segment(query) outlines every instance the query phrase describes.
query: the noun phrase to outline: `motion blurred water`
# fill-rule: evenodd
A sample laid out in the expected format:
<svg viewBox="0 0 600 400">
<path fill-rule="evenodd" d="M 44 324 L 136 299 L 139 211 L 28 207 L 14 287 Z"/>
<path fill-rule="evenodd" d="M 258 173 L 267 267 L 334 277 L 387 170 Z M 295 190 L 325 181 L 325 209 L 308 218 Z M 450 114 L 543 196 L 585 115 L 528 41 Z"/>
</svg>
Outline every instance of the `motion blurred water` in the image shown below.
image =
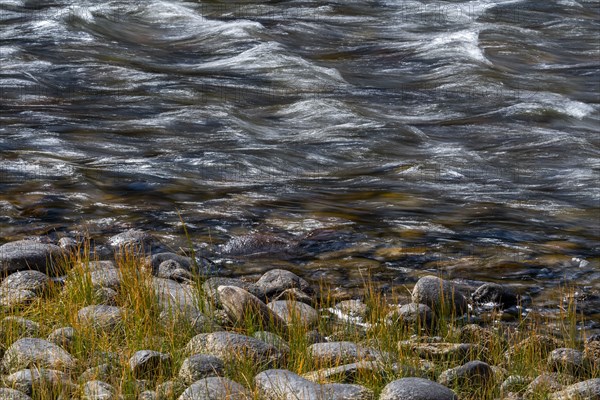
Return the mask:
<svg viewBox="0 0 600 400">
<path fill-rule="evenodd" d="M 167 234 L 180 232 L 179 212 L 193 234 L 220 244 L 233 234 L 254 231 L 284 233 L 294 238 L 321 229 L 332 229 L 339 237 L 330 250 L 362 245 L 424 246 L 429 258 L 386 260 L 389 271 L 405 266 L 425 269 L 430 259 L 459 261 L 469 257 L 509 259 L 511 265 L 537 259 L 545 283 L 553 277 L 576 279 L 596 287 L 600 281 L 600 213 L 599 56 L 600 13 L 597 1 L 292 1 L 256 2 L 0 0 L 0 230 L 3 240 L 46 232 L 70 232 L 85 224 L 90 231 L 111 232 L 129 225 Z M 466 268 L 455 270 L 461 276 L 524 280 L 521 270 Z"/>
</svg>

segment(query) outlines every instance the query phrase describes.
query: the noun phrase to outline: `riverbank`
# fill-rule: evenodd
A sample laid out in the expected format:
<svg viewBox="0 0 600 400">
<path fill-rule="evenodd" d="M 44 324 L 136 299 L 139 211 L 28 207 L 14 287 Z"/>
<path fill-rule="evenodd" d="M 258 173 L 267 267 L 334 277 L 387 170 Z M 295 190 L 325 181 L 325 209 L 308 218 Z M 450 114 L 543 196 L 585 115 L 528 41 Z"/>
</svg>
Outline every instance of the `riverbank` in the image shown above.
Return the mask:
<svg viewBox="0 0 600 400">
<path fill-rule="evenodd" d="M 329 286 L 326 281 L 308 280 L 282 268 L 268 268 L 256 280 L 205 275 L 211 261 L 190 253 L 148 252 L 144 235 L 125 233 L 107 240 L 114 253 L 109 257 L 99 257 L 89 243 L 64 238 L 54 244 L 41 241 L 16 241 L 0 246 L 0 266 L 6 278 L 0 283 L 2 368 L 3 398 L 166 399 L 366 399 L 399 400 L 420 398 L 417 393 L 424 393 L 424 399 L 597 399 L 600 394 L 600 337 L 580 328 L 586 325 L 570 287 L 563 288 L 566 300 L 552 318 L 531 306 L 531 297 L 507 286 L 484 281 L 478 286 L 424 274 L 414 286 L 399 285 L 384 292 L 375 287 L 368 273 L 363 274 L 360 295 Z"/>
</svg>

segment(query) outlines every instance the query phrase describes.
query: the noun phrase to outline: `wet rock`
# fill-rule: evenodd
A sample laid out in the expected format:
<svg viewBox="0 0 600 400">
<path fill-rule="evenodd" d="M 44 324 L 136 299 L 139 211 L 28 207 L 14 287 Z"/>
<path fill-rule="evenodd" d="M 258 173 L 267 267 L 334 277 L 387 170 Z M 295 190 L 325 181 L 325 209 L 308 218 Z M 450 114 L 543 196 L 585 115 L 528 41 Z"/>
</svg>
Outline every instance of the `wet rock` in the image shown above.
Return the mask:
<svg viewBox="0 0 600 400">
<path fill-rule="evenodd" d="M 380 395 L 379 400 L 458 400 L 458 396 L 453 391 L 442 385 L 427 379 L 410 377 L 411 378 L 403 378 L 392 382 L 385 386 Z"/>
<path fill-rule="evenodd" d="M 33 365 L 40 368 L 45 368 L 57 370 L 69 370 L 75 367 L 76 361 L 70 354 L 60 347 L 43 339 L 33 338 L 24 338 L 16 341 L 7 349 L 2 360 L 2 368 L 9 373 L 27 368 Z"/>
<path fill-rule="evenodd" d="M 24 271 L 18 271 L 6 277 L 0 285 L 0 292 L 7 290 L 27 290 L 39 294 L 44 291 L 50 282 L 50 278 L 45 274 L 41 272 L 33 270 L 28 270 Z"/>
<path fill-rule="evenodd" d="M 313 326 L 319 322 L 319 313 L 311 306 L 307 304 L 291 300 L 284 300 L 280 301 L 275 301 L 271 302 L 266 306 L 270 309 L 289 325 L 296 323 L 306 326 Z"/>
<path fill-rule="evenodd" d="M 124 308 L 106 305 L 91 305 L 78 310 L 78 317 L 81 324 L 95 329 L 109 331 L 115 329 L 122 321 Z"/>
<path fill-rule="evenodd" d="M 379 351 L 375 349 L 361 346 L 349 341 L 338 341 L 340 342 L 317 343 L 308 347 L 308 352 L 315 362 L 321 365 L 336 365 L 352 363 L 367 360 L 367 361 L 380 360 L 383 358 L 383 354 Z"/>
<path fill-rule="evenodd" d="M 402 352 L 408 350 L 416 353 L 419 357 L 430 360 L 440 360 L 438 361 L 451 360 L 464 361 L 470 358 L 477 358 L 483 351 L 482 347 L 474 344 L 458 343 L 415 343 L 411 341 L 404 341 L 399 343 L 399 348 Z"/>
<path fill-rule="evenodd" d="M 179 400 L 252 400 L 252 395 L 248 390 L 238 383 L 226 378 L 220 377 L 209 377 L 197 381 L 188 387 L 179 398 Z"/>
<path fill-rule="evenodd" d="M 48 341 L 57 345 L 65 349 L 70 349 L 75 341 L 75 331 L 73 327 L 63 327 L 57 329 L 50 333 L 47 339 Z"/>
<path fill-rule="evenodd" d="M 9 387 L 20 391 L 28 395 L 32 395 L 33 391 L 33 387 L 46 387 L 52 389 L 58 390 L 62 388 L 70 388 L 72 385 L 65 373 L 59 371 L 48 369 L 23 369 L 15 372 L 9 375 L 4 377 L 4 384 Z"/>
<path fill-rule="evenodd" d="M 38 296 L 33 292 L 28 290 L 12 289 L 2 289 L 0 292 L 0 306 L 7 308 L 11 308 L 23 306 L 28 304 L 32 302 Z"/>
<path fill-rule="evenodd" d="M 422 327 L 426 328 L 431 326 L 433 319 L 433 314 L 431 308 L 423 304 L 410 303 L 400 307 L 396 310 L 392 310 L 386 317 L 387 322 L 406 324 L 409 325 L 413 325 L 417 324 Z"/>
<path fill-rule="evenodd" d="M 600 399 L 600 378 L 594 378 L 596 379 L 591 379 L 568 386 L 560 391 L 550 395 L 550 400 L 569 400 L 573 399 L 584 400 L 596 400 Z"/>
<path fill-rule="evenodd" d="M 115 251 L 132 251 L 144 253 L 149 251 L 154 242 L 152 236 L 146 232 L 135 229 L 132 229 L 113 236 L 108 239 L 109 246 Z"/>
<path fill-rule="evenodd" d="M 287 289 L 272 299 L 274 301 L 288 300 L 301 302 L 312 306 L 315 299 L 302 291 L 296 288 L 290 288 L 292 289 Z"/>
<path fill-rule="evenodd" d="M 222 247 L 222 252 L 224 255 L 235 256 L 254 256 L 273 253 L 278 254 L 284 253 L 290 250 L 292 245 L 290 241 L 284 239 L 273 235 L 259 234 L 250 234 L 233 237 Z"/>
<path fill-rule="evenodd" d="M 118 398 L 115 394 L 115 390 L 112 386 L 105 382 L 98 380 L 92 380 L 94 381 L 89 381 L 84 384 L 82 390 L 83 393 L 82 400 L 112 400 Z"/>
<path fill-rule="evenodd" d="M 7 400 L 33 400 L 29 396 L 18 390 L 13 389 L 9 388 L 0 388 L 0 399 Z"/>
<path fill-rule="evenodd" d="M 228 315 L 234 322 L 243 323 L 250 317 L 256 319 L 259 324 L 264 327 L 275 326 L 273 327 L 284 328 L 287 323 L 281 318 L 259 299 L 243 289 L 233 286 L 219 286 L 217 290 L 222 305 Z"/>
<path fill-rule="evenodd" d="M 493 380 L 494 374 L 492 368 L 487 363 L 480 361 L 471 361 L 464 364 L 464 365 L 449 369 L 441 373 L 438 379 L 439 383 L 445 386 L 450 387 L 462 386 L 470 388 L 479 385 L 485 385 Z"/>
<path fill-rule="evenodd" d="M 186 388 L 186 385 L 178 381 L 170 380 L 172 381 L 167 381 L 157 386 L 155 392 L 158 399 L 161 400 L 175 399 L 175 398 L 179 397 Z"/>
<path fill-rule="evenodd" d="M 198 380 L 213 376 L 223 376 L 225 367 L 224 363 L 221 359 L 214 356 L 203 354 L 194 354 L 184 360 L 179 371 L 179 379 L 187 385 L 189 385 Z"/>
<path fill-rule="evenodd" d="M 133 375 L 137 379 L 152 379 L 169 369 L 171 362 L 171 355 L 151 350 L 139 350 L 129 360 L 129 365 Z"/>
<path fill-rule="evenodd" d="M 20 241 L 10 242 L 0 246 L 0 275 L 6 275 L 16 271 L 25 270 L 37 270 L 43 272 L 47 272 L 54 275 L 59 272 L 58 263 L 63 253 L 62 249 L 56 245 L 41 243 L 29 240 L 22 240 Z"/>
<path fill-rule="evenodd" d="M 224 360 L 232 360 L 249 358 L 262 363 L 266 363 L 278 360 L 283 356 L 282 352 L 274 346 L 257 339 L 244 335 L 223 331 L 219 332 L 200 334 L 192 338 L 185 347 L 188 354 L 194 354 L 203 353 L 216 356 Z"/>
<path fill-rule="evenodd" d="M 206 280 L 202 285 L 202 287 L 207 298 L 211 300 L 215 306 L 220 307 L 221 305 L 217 289 L 220 286 L 234 286 L 245 290 L 258 298 L 263 302 L 266 298 L 263 290 L 252 283 L 247 282 L 240 279 L 232 278 L 213 277 Z"/>
<path fill-rule="evenodd" d="M 502 309 L 504 309 L 518 305 L 518 300 L 517 296 L 510 288 L 505 285 L 501 285 L 494 283 L 485 283 L 476 289 L 472 296 L 473 301 L 477 304 L 493 303 L 497 305 Z"/>
<path fill-rule="evenodd" d="M 290 349 L 288 343 L 282 338 L 278 335 L 271 332 L 265 331 L 256 331 L 251 335 L 255 338 L 263 341 L 274 346 L 284 353 L 289 353 Z"/>
<path fill-rule="evenodd" d="M 274 369 L 261 372 L 255 378 L 256 387 L 261 396 L 266 400 L 280 400 L 287 399 L 310 400 L 366 400 L 373 399 L 373 393 L 369 390 L 359 385 L 345 384 L 327 384 L 321 385 L 310 381 L 290 371 L 278 369 Z"/>
<path fill-rule="evenodd" d="M 111 268 L 107 269 L 101 269 L 95 270 L 90 273 L 90 279 L 93 286 L 97 288 L 100 287 L 104 287 L 109 288 L 115 290 L 119 290 L 121 283 L 121 276 L 119 270 L 115 268 Z"/>
<path fill-rule="evenodd" d="M 263 274 L 260 279 L 256 282 L 256 286 L 263 290 L 267 298 L 275 297 L 287 289 L 296 288 L 308 294 L 314 293 L 308 282 L 289 271 L 280 269 L 273 269 Z"/>
<path fill-rule="evenodd" d="M 180 265 L 177 261 L 173 260 L 167 260 L 162 262 L 159 266 L 157 271 L 156 276 L 160 278 L 171 279 L 178 282 L 188 282 L 193 280 L 193 276 L 191 272 Z"/>
<path fill-rule="evenodd" d="M 110 379 L 114 371 L 112 365 L 109 363 L 105 363 L 89 368 L 86 370 L 79 376 L 78 381 L 82 383 L 93 380 L 97 380 L 106 381 Z"/>
<path fill-rule="evenodd" d="M 548 357 L 548 363 L 551 368 L 556 371 L 577 375 L 582 373 L 588 369 L 589 363 L 581 351 L 569 348 L 560 348 L 552 351 Z"/>
<path fill-rule="evenodd" d="M 436 314 L 442 313 L 449 314 L 455 313 L 459 315 L 465 313 L 468 309 L 467 299 L 460 293 L 454 284 L 434 276 L 425 276 L 418 280 L 412 292 L 412 302 L 429 306 Z"/>
</svg>

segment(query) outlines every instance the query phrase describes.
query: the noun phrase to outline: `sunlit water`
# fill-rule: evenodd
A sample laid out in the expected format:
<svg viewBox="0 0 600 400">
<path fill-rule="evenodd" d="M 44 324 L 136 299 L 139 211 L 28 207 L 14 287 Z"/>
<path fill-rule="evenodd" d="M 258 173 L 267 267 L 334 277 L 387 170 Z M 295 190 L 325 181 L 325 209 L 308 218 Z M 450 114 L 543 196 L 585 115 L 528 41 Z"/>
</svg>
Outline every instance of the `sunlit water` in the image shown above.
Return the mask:
<svg viewBox="0 0 600 400">
<path fill-rule="evenodd" d="M 599 290 L 600 217 L 599 52 L 600 13 L 597 1 L 326 1 L 244 2 L 126 1 L 101 2 L 0 0 L 0 230 L 4 240 L 51 232 L 61 234 L 84 229 L 105 236 L 135 226 L 168 238 L 182 235 L 179 213 L 196 243 L 204 242 L 214 249 L 233 235 L 269 231 L 294 242 L 326 228 L 329 239 L 304 247 L 306 257 L 295 264 L 308 273 L 323 253 L 354 247 L 348 254 L 374 268 L 377 276 L 400 283 L 410 279 L 403 268 L 445 271 L 462 278 L 505 280 L 544 288 L 572 281 L 593 292 Z M 322 264 L 312 276 L 348 285 L 357 283 L 356 267 Z M 381 246 L 417 248 L 399 256 L 382 256 L 375 252 Z M 249 273 L 238 265 L 233 273 Z"/>
</svg>

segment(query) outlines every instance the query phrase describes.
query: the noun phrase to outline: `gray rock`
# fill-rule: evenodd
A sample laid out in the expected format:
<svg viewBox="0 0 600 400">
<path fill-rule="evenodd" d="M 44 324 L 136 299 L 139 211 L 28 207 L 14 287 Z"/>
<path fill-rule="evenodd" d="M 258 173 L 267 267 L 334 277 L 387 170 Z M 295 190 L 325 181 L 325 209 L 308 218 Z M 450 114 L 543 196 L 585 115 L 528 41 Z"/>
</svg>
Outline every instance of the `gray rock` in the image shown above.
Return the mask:
<svg viewBox="0 0 600 400">
<path fill-rule="evenodd" d="M 50 333 L 47 339 L 48 341 L 57 345 L 65 349 L 70 349 L 74 343 L 75 337 L 75 331 L 73 327 L 63 327 L 57 329 Z"/>
<path fill-rule="evenodd" d="M 215 330 L 223 330 L 220 326 L 213 322 L 210 318 L 198 311 L 191 308 L 189 308 L 182 310 L 164 310 L 161 312 L 159 317 L 162 322 L 168 324 L 172 324 L 183 323 L 192 328 L 196 333 L 200 333 Z"/>
<path fill-rule="evenodd" d="M 197 381 L 187 388 L 177 400 L 252 400 L 252 395 L 248 390 L 238 383 L 228 379 L 220 377 L 209 377 Z"/>
<path fill-rule="evenodd" d="M 10 332 L 11 336 L 33 336 L 37 334 L 40 327 L 38 323 L 22 317 L 14 316 L 8 316 L 3 319 L 0 324 L 0 329 L 5 332 Z"/>
<path fill-rule="evenodd" d="M 59 272 L 58 263 L 63 253 L 60 247 L 50 244 L 41 243 L 30 240 L 22 240 L 20 241 L 10 242 L 0 246 L 0 275 L 6 275 L 19 270 L 36 270 L 55 274 Z"/>
<path fill-rule="evenodd" d="M 383 357 L 382 353 L 378 350 L 367 347 L 360 346 L 352 342 L 346 341 L 341 341 L 339 342 L 316 343 L 308 347 L 308 352 L 315 362 L 321 365 L 337 365 L 357 362 L 365 360 L 370 361 L 377 360 L 381 360 Z"/>
<path fill-rule="evenodd" d="M 531 381 L 524 393 L 524 397 L 527 399 L 532 399 L 540 396 L 538 395 L 552 392 L 556 392 L 562 389 L 565 385 L 573 383 L 573 377 L 564 374 L 556 373 L 543 373 Z"/>
<path fill-rule="evenodd" d="M 216 376 L 223 376 L 225 367 L 224 363 L 221 359 L 214 356 L 203 354 L 194 354 L 184 360 L 179 371 L 179 379 L 186 384 L 189 385 L 196 381 L 207 377 Z"/>
<path fill-rule="evenodd" d="M 560 342 L 556 339 L 550 336 L 544 335 L 531 335 L 531 336 L 512 346 L 505 352 L 504 356 L 508 364 L 512 363 L 512 358 L 521 354 L 536 354 L 543 358 L 547 358 L 551 351 L 560 347 Z"/>
<path fill-rule="evenodd" d="M 155 391 L 156 395 L 159 400 L 167 400 L 174 399 L 180 396 L 187 386 L 182 383 L 178 381 L 170 380 L 163 383 L 157 386 Z"/>
<path fill-rule="evenodd" d="M 7 308 L 11 308 L 23 306 L 30 303 L 38 296 L 33 292 L 28 290 L 12 289 L 2 289 L 0 292 L 0 306 Z"/>
<path fill-rule="evenodd" d="M 438 379 L 438 382 L 443 385 L 449 387 L 463 386 L 469 388 L 480 385 L 485 385 L 493 379 L 494 373 L 491 367 L 487 363 L 480 361 L 471 361 L 464 364 L 464 365 L 449 369 L 441 373 Z"/>
<path fill-rule="evenodd" d="M 277 236 L 264 234 L 248 234 L 246 235 L 242 235 L 231 238 L 222 248 L 222 252 L 226 255 L 233 256 L 253 256 L 272 253 L 280 253 L 285 252 L 291 247 L 291 242 Z"/>
<path fill-rule="evenodd" d="M 2 368 L 10 373 L 27 368 L 33 365 L 40 368 L 45 368 L 57 370 L 69 370 L 75 367 L 76 361 L 70 354 L 60 347 L 43 339 L 33 338 L 24 338 L 16 341 L 7 349 L 2 360 Z"/>
<path fill-rule="evenodd" d="M 308 294 L 313 293 L 313 290 L 306 280 L 299 277 L 295 274 L 289 271 L 280 269 L 273 269 L 263 274 L 261 278 L 255 284 L 264 291 L 265 295 L 269 298 L 276 296 L 284 291 L 284 290 L 294 288 L 298 289 Z"/>
<path fill-rule="evenodd" d="M 0 388 L 0 399 L 7 400 L 32 400 L 30 396 L 27 395 L 20 391 L 14 389 L 8 388 Z"/>
<path fill-rule="evenodd" d="M 159 400 L 157 393 L 154 391 L 148 390 L 144 390 L 146 391 L 142 391 L 138 396 L 137 400 Z"/>
<path fill-rule="evenodd" d="M 105 269 L 101 269 L 95 270 L 90 273 L 90 277 L 92 285 L 97 288 L 100 287 L 104 287 L 109 288 L 115 290 L 119 290 L 121 283 L 121 275 L 118 269 L 114 268 L 109 268 Z"/>
<path fill-rule="evenodd" d="M 197 296 L 197 290 L 192 286 L 187 284 L 179 283 L 169 279 L 157 278 L 153 278 L 153 284 L 154 290 L 160 305 L 165 310 L 177 310 L 181 311 L 190 310 L 200 312 L 199 303 Z"/>
<path fill-rule="evenodd" d="M 587 370 L 589 366 L 589 362 L 584 356 L 583 352 L 575 349 L 567 348 L 560 348 L 552 351 L 548 357 L 548 364 L 555 371 L 568 373 L 576 375 L 580 374 Z"/>
<path fill-rule="evenodd" d="M 510 288 L 505 285 L 501 285 L 494 283 L 486 283 L 477 288 L 471 297 L 476 304 L 495 303 L 503 309 L 506 309 L 518 305 L 518 299 L 515 293 Z"/>
<path fill-rule="evenodd" d="M 425 359 L 443 361 L 451 360 L 463 361 L 472 358 L 477 358 L 477 356 L 483 352 L 483 348 L 480 345 L 460 343 L 462 344 L 452 343 L 415 343 L 411 341 L 404 341 L 399 343 L 399 348 L 402 352 L 407 350 L 415 353 L 420 357 Z"/>
<path fill-rule="evenodd" d="M 247 318 L 251 317 L 256 319 L 258 323 L 265 327 L 273 326 L 281 329 L 285 327 L 286 323 L 274 312 L 265 305 L 260 299 L 241 288 L 233 286 L 218 286 L 217 291 L 222 305 L 228 315 L 234 322 L 245 323 Z"/>
<path fill-rule="evenodd" d="M 192 259 L 188 257 L 182 256 L 175 253 L 169 252 L 161 252 L 153 255 L 147 258 L 148 262 L 151 266 L 153 275 L 157 276 L 160 266 L 163 262 L 171 260 L 176 262 L 180 267 L 188 271 L 192 272 L 194 269 L 194 264 Z"/>
<path fill-rule="evenodd" d="M 395 310 L 390 311 L 387 316 L 386 320 L 393 323 L 398 323 L 410 325 L 417 324 L 423 327 L 430 327 L 433 320 L 433 314 L 431 309 L 429 306 L 422 304 L 410 303 L 402 306 Z"/>
<path fill-rule="evenodd" d="M 156 276 L 160 278 L 171 279 L 178 282 L 188 282 L 193 280 L 193 276 L 191 272 L 183 267 L 176 261 L 171 259 L 162 262 L 159 266 L 157 271 Z"/>
<path fill-rule="evenodd" d="M 374 361 L 361 361 L 356 363 L 346 364 L 329 368 L 326 368 L 315 371 L 308 372 L 303 375 L 304 378 L 314 382 L 342 381 L 343 382 L 354 382 L 357 376 L 363 375 L 362 376 L 385 373 L 386 367 L 384 364 Z"/>
<path fill-rule="evenodd" d="M 560 391 L 550 395 L 550 400 L 570 400 L 574 399 L 583 400 L 596 400 L 600 399 L 600 378 L 594 378 L 596 379 L 591 379 L 568 386 Z"/>
<path fill-rule="evenodd" d="M 301 302 L 312 306 L 315 302 L 315 298 L 310 296 L 302 291 L 296 288 L 290 288 L 292 289 L 287 289 L 272 299 L 273 301 L 284 300 L 291 300 Z"/>
<path fill-rule="evenodd" d="M 221 305 L 217 289 L 220 286 L 233 286 L 241 288 L 245 290 L 258 298 L 263 302 L 266 298 L 263 290 L 252 283 L 246 282 L 240 279 L 219 277 L 213 277 L 206 280 L 202 285 L 205 296 L 213 302 L 215 306 L 220 307 Z"/>
<path fill-rule="evenodd" d="M 257 339 L 243 335 L 224 331 L 219 332 L 200 334 L 192 338 L 185 347 L 188 354 L 194 354 L 203 353 L 213 355 L 224 360 L 236 360 L 247 358 L 263 363 L 276 361 L 282 357 L 283 353 L 274 346 Z"/>
<path fill-rule="evenodd" d="M 379 400 L 458 400 L 458 396 L 451 390 L 444 386 L 432 381 L 426 379 L 410 377 L 411 378 L 403 378 L 392 382 L 385 386 L 380 395 Z"/>
<path fill-rule="evenodd" d="M 65 373 L 59 371 L 48 369 L 23 369 L 4 377 L 4 382 L 6 386 L 20 391 L 28 395 L 32 395 L 34 387 L 38 388 L 43 386 L 45 387 L 57 389 L 70 387 L 72 384 Z"/>
<path fill-rule="evenodd" d="M 369 390 L 359 385 L 345 384 L 328 384 L 322 385 L 310 381 L 290 371 L 278 369 L 274 369 L 261 372 L 255 378 L 256 386 L 260 395 L 266 400 L 369 400 L 373 398 L 373 393 Z"/>
<path fill-rule="evenodd" d="M 151 235 L 143 231 L 135 229 L 131 229 L 116 235 L 115 235 L 108 239 L 109 246 L 115 251 L 130 250 L 143 253 L 149 251 L 154 241 Z"/>
<path fill-rule="evenodd" d="M 78 382 L 84 383 L 88 381 L 97 380 L 106 381 L 110 379 L 114 371 L 112 365 L 109 363 L 104 363 L 99 365 L 89 368 L 82 373 L 78 378 Z"/>
<path fill-rule="evenodd" d="M 111 385 L 105 382 L 98 380 L 92 380 L 94 381 L 89 381 L 84 384 L 82 390 L 83 393 L 82 400 L 111 400 L 116 399 L 115 390 Z"/>
<path fill-rule="evenodd" d="M 171 362 L 171 355 L 151 350 L 139 350 L 129 360 L 129 365 L 131 369 L 133 376 L 138 379 L 152 379 L 169 369 Z"/>
<path fill-rule="evenodd" d="M 91 305 L 78 310 L 78 316 L 80 323 L 94 328 L 100 330 L 109 331 L 114 329 L 122 323 L 123 314 L 124 308 L 106 305 Z"/>
<path fill-rule="evenodd" d="M 342 314 L 346 315 L 352 318 L 358 318 L 362 319 L 366 317 L 368 309 L 368 307 L 362 300 L 354 299 L 352 300 L 345 300 L 338 303 L 335 306 L 336 309 L 340 310 Z"/>
<path fill-rule="evenodd" d="M 7 290 L 27 290 L 39 294 L 44 291 L 50 282 L 50 278 L 44 273 L 34 270 L 25 270 L 23 271 L 18 271 L 6 277 L 0 285 L 0 292 Z"/>
<path fill-rule="evenodd" d="M 517 392 L 523 392 L 531 381 L 532 380 L 522 376 L 516 375 L 511 375 L 505 379 L 502 383 L 500 388 L 502 393 Z"/>
<path fill-rule="evenodd" d="M 59 247 L 65 251 L 68 252 L 74 252 L 76 251 L 79 244 L 76 240 L 68 237 L 62 237 L 58 242 Z"/>
<path fill-rule="evenodd" d="M 113 289 L 106 287 L 98 287 L 94 289 L 94 298 L 99 304 L 103 305 L 116 306 L 117 302 L 118 292 Z"/>
<path fill-rule="evenodd" d="M 449 314 L 454 313 L 460 315 L 464 313 L 468 310 L 467 300 L 452 283 L 431 275 L 420 278 L 416 284 L 412 292 L 412 302 L 429 306 L 435 313 Z"/>
<path fill-rule="evenodd" d="M 263 341 L 274 346 L 284 353 L 289 353 L 290 349 L 289 345 L 283 338 L 278 335 L 271 332 L 265 331 L 256 331 L 251 335 L 255 338 Z"/>
<path fill-rule="evenodd" d="M 270 309 L 289 325 L 296 324 L 300 324 L 306 326 L 311 326 L 316 325 L 319 321 L 319 313 L 311 306 L 301 302 L 290 300 L 280 300 L 271 302 L 266 306 Z"/>
</svg>

